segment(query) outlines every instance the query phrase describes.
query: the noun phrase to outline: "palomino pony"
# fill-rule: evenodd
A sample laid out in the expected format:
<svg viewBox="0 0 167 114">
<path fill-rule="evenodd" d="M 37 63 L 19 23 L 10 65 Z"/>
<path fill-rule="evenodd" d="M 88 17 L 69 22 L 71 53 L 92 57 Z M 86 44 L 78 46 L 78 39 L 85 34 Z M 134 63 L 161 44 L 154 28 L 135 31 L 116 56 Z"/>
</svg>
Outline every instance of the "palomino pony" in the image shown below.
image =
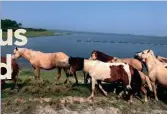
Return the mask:
<svg viewBox="0 0 167 114">
<path fill-rule="evenodd" d="M 157 84 L 159 84 L 165 87 L 167 87 L 167 71 L 163 64 L 158 60 L 157 59 L 155 56 L 153 51 L 151 50 L 143 50 L 145 51 L 138 52 L 136 55 L 140 60 L 141 58 L 144 63 L 145 61 L 148 71 L 148 75 L 150 79 L 154 93 L 155 99 L 158 100 L 157 93 Z"/>
<path fill-rule="evenodd" d="M 70 57 L 69 59 L 70 69 L 70 73 L 74 73 L 76 70 L 77 69 L 82 69 L 90 75 L 92 84 L 92 92 L 89 98 L 89 99 L 94 97 L 95 85 L 97 83 L 102 92 L 107 96 L 107 93 L 102 87 L 98 80 L 100 80 L 106 82 L 111 82 L 115 81 L 122 80 L 124 86 L 129 90 L 130 89 L 131 91 L 131 84 L 132 86 L 132 90 L 135 90 L 131 92 L 130 93 L 130 102 L 132 102 L 132 94 L 136 93 L 135 92 L 140 90 L 141 84 L 141 80 L 138 71 L 131 66 L 125 63 L 106 63 L 101 61 L 95 60 L 90 60 L 82 58 L 76 57 Z M 128 76 L 129 74 L 132 78 L 132 83 L 130 84 L 129 80 L 129 76 Z M 134 88 L 136 89 L 133 89 Z"/>
<path fill-rule="evenodd" d="M 56 84 L 58 82 L 61 76 L 61 69 L 63 68 L 65 72 L 67 77 L 66 78 L 65 84 L 68 80 L 68 75 L 67 70 L 69 67 L 68 61 L 69 57 L 64 53 L 63 52 L 49 53 L 44 53 L 39 51 L 35 51 L 30 49 L 24 48 L 17 48 L 17 46 L 14 50 L 13 59 L 16 59 L 20 57 L 23 57 L 29 61 L 33 67 L 35 71 L 35 79 L 39 79 L 40 77 L 40 69 L 48 70 L 52 70 L 53 69 L 58 68 L 58 76 L 56 80 Z"/>
<path fill-rule="evenodd" d="M 97 60 L 99 60 L 103 62 L 114 62 L 115 58 L 115 57 L 110 56 L 106 54 L 105 54 L 102 52 L 95 50 L 93 51 L 92 51 L 90 59 Z M 143 70 L 143 66 L 141 62 L 138 60 L 134 58 L 120 58 L 121 62 L 126 63 L 127 63 L 135 68 L 139 71 L 142 71 Z"/>
<path fill-rule="evenodd" d="M 18 89 L 17 83 L 17 79 L 19 72 L 19 66 L 16 61 L 12 59 L 12 65 L 11 63 L 12 67 L 12 79 L 14 84 L 14 88 L 17 88 Z M 7 72 L 6 68 L 3 68 L 2 66 L 1 71 L 1 75 L 3 75 L 7 73 Z M 6 57 L 1 57 L 1 61 L 2 63 L 6 63 L 6 59 L 7 61 Z M 2 86 L 4 86 L 5 82 L 5 80 L 1 80 L 2 84 L 1 82 Z"/>
</svg>

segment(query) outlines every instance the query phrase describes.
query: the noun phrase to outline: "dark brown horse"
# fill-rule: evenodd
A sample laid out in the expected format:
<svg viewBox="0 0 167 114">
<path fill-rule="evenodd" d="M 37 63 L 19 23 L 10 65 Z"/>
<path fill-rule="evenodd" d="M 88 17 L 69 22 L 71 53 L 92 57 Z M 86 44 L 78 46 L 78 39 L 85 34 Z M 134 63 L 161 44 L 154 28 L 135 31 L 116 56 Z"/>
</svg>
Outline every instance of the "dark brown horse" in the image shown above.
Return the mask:
<svg viewBox="0 0 167 114">
<path fill-rule="evenodd" d="M 19 71 L 19 66 L 16 61 L 12 59 L 12 67 L 13 71 L 12 74 L 12 79 L 14 84 L 14 88 L 18 88 L 17 83 L 17 79 Z M 1 75 L 3 75 L 7 73 L 7 69 L 2 67 L 1 70 Z M 1 57 L 1 63 L 6 63 L 6 57 Z M 1 80 L 2 88 L 4 86 L 5 82 L 5 80 Z"/>
<path fill-rule="evenodd" d="M 117 59 L 119 58 L 115 57 L 114 57 L 106 54 L 97 50 L 93 50 L 95 51 L 92 51 L 90 59 L 97 60 L 99 60 L 103 62 L 114 62 L 116 58 Z M 143 70 L 143 66 L 142 61 L 141 63 L 138 59 L 132 58 L 120 58 L 121 62 L 127 63 L 135 68 L 139 71 L 142 71 Z"/>
</svg>

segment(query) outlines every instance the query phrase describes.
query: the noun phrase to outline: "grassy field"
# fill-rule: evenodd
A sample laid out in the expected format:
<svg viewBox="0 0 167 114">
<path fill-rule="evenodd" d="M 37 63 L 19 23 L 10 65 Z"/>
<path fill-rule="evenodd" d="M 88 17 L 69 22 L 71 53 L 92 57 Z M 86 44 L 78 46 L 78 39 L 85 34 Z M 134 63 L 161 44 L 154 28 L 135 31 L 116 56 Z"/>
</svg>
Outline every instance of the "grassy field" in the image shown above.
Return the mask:
<svg viewBox="0 0 167 114">
<path fill-rule="evenodd" d="M 15 90 L 10 90 L 13 84 L 9 81 L 5 86 L 5 87 L 2 91 L 2 113 L 5 114 L 15 113 L 20 114 L 44 114 L 42 113 L 52 114 L 56 113 L 65 114 L 63 113 L 72 114 L 82 113 L 85 114 L 93 113 L 100 114 L 98 113 L 104 114 L 102 113 L 110 114 L 108 113 L 117 114 L 121 113 L 126 114 L 139 114 L 143 112 L 148 113 L 167 113 L 167 105 L 161 101 L 157 102 L 150 98 L 148 103 L 144 103 L 134 97 L 133 102 L 131 106 L 127 101 L 122 99 L 118 100 L 116 99 L 116 95 L 111 92 L 110 91 L 108 97 L 103 96 L 103 94 L 98 90 L 100 89 L 96 89 L 96 98 L 92 101 L 87 100 L 87 98 L 90 94 L 90 84 L 83 84 L 83 76 L 82 72 L 78 72 L 79 85 L 74 85 L 75 82 L 74 77 L 70 77 L 70 82 L 67 84 L 63 84 L 65 77 L 64 73 L 58 85 L 54 84 L 54 80 L 56 79 L 56 71 L 41 71 L 41 80 L 35 81 L 33 75 L 34 75 L 31 70 L 27 69 L 20 72 L 18 83 L 19 91 Z M 112 85 L 108 84 L 103 85 L 104 89 L 108 90 L 112 89 Z"/>
<path fill-rule="evenodd" d="M 64 35 L 68 35 L 71 33 L 57 33 L 54 31 L 27 31 L 26 35 L 25 36 L 29 38 L 32 38 L 44 36 L 55 36 Z M 3 38 L 6 38 L 7 36 L 7 32 L 3 32 Z"/>
</svg>

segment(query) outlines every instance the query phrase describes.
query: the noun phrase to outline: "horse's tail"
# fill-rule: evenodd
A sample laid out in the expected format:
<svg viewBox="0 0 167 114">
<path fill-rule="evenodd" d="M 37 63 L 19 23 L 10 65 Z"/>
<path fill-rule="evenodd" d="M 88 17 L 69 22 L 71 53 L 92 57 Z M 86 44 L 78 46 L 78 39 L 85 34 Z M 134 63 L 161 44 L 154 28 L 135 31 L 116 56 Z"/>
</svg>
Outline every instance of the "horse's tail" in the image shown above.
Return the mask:
<svg viewBox="0 0 167 114">
<path fill-rule="evenodd" d="M 146 76 L 146 78 L 145 76 L 146 82 L 148 86 L 150 91 L 153 91 L 150 79 L 148 79 L 150 78 Z"/>
<path fill-rule="evenodd" d="M 133 88 L 137 88 L 136 89 L 135 91 L 139 92 L 142 85 L 142 80 L 140 74 L 138 70 L 134 68 L 134 72 L 133 79 L 132 79 L 135 84 L 133 86 L 133 82 L 132 84 Z"/>
</svg>

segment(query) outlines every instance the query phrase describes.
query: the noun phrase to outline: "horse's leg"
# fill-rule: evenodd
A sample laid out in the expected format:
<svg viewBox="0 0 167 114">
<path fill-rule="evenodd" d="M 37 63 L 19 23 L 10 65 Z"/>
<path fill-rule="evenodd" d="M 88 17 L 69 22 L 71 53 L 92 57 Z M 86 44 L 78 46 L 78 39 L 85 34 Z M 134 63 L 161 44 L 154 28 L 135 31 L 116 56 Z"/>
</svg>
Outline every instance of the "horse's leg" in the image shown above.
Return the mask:
<svg viewBox="0 0 167 114">
<path fill-rule="evenodd" d="M 34 68 L 35 76 L 35 80 L 40 79 L 40 68 L 38 67 L 31 66 Z"/>
<path fill-rule="evenodd" d="M 37 80 L 36 73 L 36 68 L 33 66 L 32 66 L 34 70 L 34 76 L 35 80 Z"/>
<path fill-rule="evenodd" d="M 119 98 L 122 97 L 122 96 L 124 92 L 125 91 L 121 91 L 118 95 Z"/>
<path fill-rule="evenodd" d="M 96 79 L 92 78 L 92 90 L 91 94 L 88 98 L 88 99 L 92 99 L 94 97 L 95 89 Z"/>
<path fill-rule="evenodd" d="M 83 72 L 84 76 L 84 84 L 87 84 L 88 82 L 89 74 L 85 72 Z"/>
<path fill-rule="evenodd" d="M 66 75 L 66 80 L 64 82 L 65 84 L 69 82 L 69 74 L 67 70 L 68 69 L 63 68 L 65 69 L 63 69 Z"/>
<path fill-rule="evenodd" d="M 61 76 L 61 68 L 58 68 L 58 76 L 55 82 L 57 84 Z"/>
<path fill-rule="evenodd" d="M 39 81 L 40 78 L 40 68 L 36 68 L 37 72 L 37 77 Z"/>
<path fill-rule="evenodd" d="M 14 89 L 18 89 L 17 83 L 17 79 L 15 77 L 13 80 L 14 85 Z"/>
<path fill-rule="evenodd" d="M 78 80 L 76 75 L 76 71 L 75 70 L 74 75 L 76 82 L 76 84 L 78 84 Z"/>
<path fill-rule="evenodd" d="M 129 101 L 130 99 L 130 104 L 132 104 L 133 100 L 132 101 L 133 95 L 134 94 L 130 94 L 130 98 Z"/>
<path fill-rule="evenodd" d="M 91 79 L 91 76 L 90 78 L 89 73 L 85 73 L 85 84 L 88 84 L 88 79 L 92 80 Z"/>
<path fill-rule="evenodd" d="M 144 94 L 144 101 L 147 102 L 148 101 L 147 98 L 147 91 L 144 87 L 143 85 L 141 88 L 141 90 Z"/>
<path fill-rule="evenodd" d="M 86 77 L 87 79 L 86 74 L 83 70 L 84 78 L 84 84 L 87 84 Z"/>
<path fill-rule="evenodd" d="M 117 90 L 118 82 L 112 82 L 114 83 L 114 87 L 113 94 L 116 94 Z"/>
<path fill-rule="evenodd" d="M 157 88 L 155 82 L 150 83 L 152 84 L 152 86 L 154 94 L 155 100 L 158 101 L 157 92 Z"/>
<path fill-rule="evenodd" d="M 124 84 L 122 82 L 122 86 L 121 84 L 123 90 L 119 93 L 117 98 L 119 98 L 123 97 L 124 92 L 126 94 L 128 94 L 127 90 L 126 92 L 126 88 Z"/>
<path fill-rule="evenodd" d="M 37 80 L 38 76 L 39 72 L 38 74 L 39 71 L 37 67 L 34 67 L 35 75 L 35 80 Z"/>
<path fill-rule="evenodd" d="M 97 82 L 100 89 L 104 94 L 106 96 L 107 96 L 107 92 L 102 88 L 101 84 L 101 80 L 98 80 Z"/>
</svg>

